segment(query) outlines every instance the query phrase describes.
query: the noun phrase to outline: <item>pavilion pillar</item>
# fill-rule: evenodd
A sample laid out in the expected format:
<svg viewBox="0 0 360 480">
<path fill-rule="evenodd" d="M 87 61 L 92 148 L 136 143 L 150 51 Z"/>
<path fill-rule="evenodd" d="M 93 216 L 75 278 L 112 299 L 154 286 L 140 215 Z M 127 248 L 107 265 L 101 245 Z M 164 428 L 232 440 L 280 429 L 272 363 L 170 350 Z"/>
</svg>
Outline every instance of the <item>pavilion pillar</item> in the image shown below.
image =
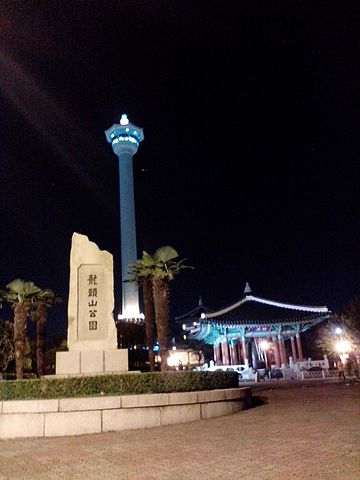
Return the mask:
<svg viewBox="0 0 360 480">
<path fill-rule="evenodd" d="M 242 343 L 241 341 L 242 346 L 242 350 L 244 358 L 244 362 L 245 366 L 248 366 L 249 364 L 248 356 L 247 354 L 246 341 L 245 336 L 242 336 Z"/>
<path fill-rule="evenodd" d="M 297 355 L 295 341 L 294 336 L 291 336 L 290 339 L 291 344 L 291 348 L 293 360 L 295 363 L 297 360 Z"/>
<path fill-rule="evenodd" d="M 223 360 L 222 364 L 225 365 L 230 365 L 229 347 L 227 339 L 226 338 L 221 341 L 221 348 L 222 360 Z"/>
<path fill-rule="evenodd" d="M 241 364 L 243 363 L 243 358 L 242 353 L 241 344 L 239 340 L 237 340 L 235 345 L 236 347 L 238 359 L 238 363 Z"/>
<path fill-rule="evenodd" d="M 233 345 L 231 341 L 229 343 L 228 341 L 229 355 L 229 364 L 232 365 L 233 365 Z"/>
<path fill-rule="evenodd" d="M 301 342 L 300 333 L 297 333 L 296 336 L 296 342 L 297 346 L 298 356 L 299 361 L 303 361 L 304 358 L 303 355 L 302 347 Z"/>
<path fill-rule="evenodd" d="M 238 344 L 237 340 L 233 340 L 231 343 L 231 355 L 232 365 L 236 365 L 240 363 L 239 361 L 238 352 Z"/>
<path fill-rule="evenodd" d="M 284 362 L 284 366 L 287 366 L 288 364 L 288 359 L 286 353 L 285 340 L 282 336 L 281 343 L 281 344 L 283 352 L 284 360 L 285 360 Z"/>
<path fill-rule="evenodd" d="M 287 362 L 286 361 L 285 347 L 284 340 L 281 334 L 278 335 L 278 340 L 280 353 L 281 367 L 285 367 Z"/>
<path fill-rule="evenodd" d="M 219 343 L 218 342 L 214 342 L 213 346 L 214 354 L 214 361 L 215 365 L 221 365 L 221 348 Z"/>
<path fill-rule="evenodd" d="M 279 347 L 279 343 L 277 338 L 275 337 L 273 337 L 274 354 L 276 367 L 279 368 L 281 367 L 281 361 Z"/>
</svg>

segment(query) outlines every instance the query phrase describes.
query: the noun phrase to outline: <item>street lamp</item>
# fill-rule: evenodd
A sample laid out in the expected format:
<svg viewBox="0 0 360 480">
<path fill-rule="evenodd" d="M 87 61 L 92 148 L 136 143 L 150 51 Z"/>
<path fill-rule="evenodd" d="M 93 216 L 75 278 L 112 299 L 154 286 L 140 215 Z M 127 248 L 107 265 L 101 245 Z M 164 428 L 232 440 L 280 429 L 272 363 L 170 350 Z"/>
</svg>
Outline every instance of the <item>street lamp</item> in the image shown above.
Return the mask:
<svg viewBox="0 0 360 480">
<path fill-rule="evenodd" d="M 336 343 L 336 350 L 339 352 L 340 356 L 341 359 L 344 364 L 345 361 L 347 357 L 348 359 L 348 353 L 351 349 L 351 346 L 349 341 L 345 340 L 341 340 Z"/>
<path fill-rule="evenodd" d="M 349 341 L 343 339 L 343 332 L 341 328 L 336 326 L 335 330 L 335 334 L 340 335 L 340 340 L 336 343 L 335 347 L 337 351 L 338 351 L 342 362 L 344 363 L 348 356 L 348 352 L 351 350 L 351 346 Z"/>
<path fill-rule="evenodd" d="M 267 370 L 268 368 L 268 363 L 267 354 L 267 350 L 269 350 L 270 346 L 269 342 L 266 340 L 262 340 L 260 343 L 260 347 L 263 353 L 264 358 L 265 362 L 265 366 Z"/>
</svg>

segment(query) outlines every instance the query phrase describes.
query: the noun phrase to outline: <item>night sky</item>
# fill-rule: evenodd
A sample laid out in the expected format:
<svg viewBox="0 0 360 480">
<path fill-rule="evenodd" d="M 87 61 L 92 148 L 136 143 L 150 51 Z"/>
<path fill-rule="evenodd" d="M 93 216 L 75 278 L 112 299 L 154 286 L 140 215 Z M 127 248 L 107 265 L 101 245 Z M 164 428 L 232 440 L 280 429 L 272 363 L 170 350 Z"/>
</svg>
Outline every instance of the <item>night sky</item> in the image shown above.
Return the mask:
<svg viewBox="0 0 360 480">
<path fill-rule="evenodd" d="M 359 171 L 360 147 L 360 2 L 324 1 L 155 0 L 69 1 L 1 1 L 0 6 L 0 131 L 1 288 L 18 276 L 59 293 L 65 301 L 49 314 L 49 328 L 52 333 L 66 329 L 70 242 L 73 231 L 83 234 L 114 255 L 116 310 L 120 305 L 120 253 L 118 173 L 117 159 L 103 133 L 126 112 L 132 122 L 144 129 L 145 138 L 134 158 L 135 193 L 139 257 L 143 249 L 152 253 L 157 247 L 169 244 L 196 269 L 182 272 L 171 285 L 171 317 L 185 313 L 196 305 L 199 294 L 208 308 L 221 308 L 240 299 L 247 280 L 257 295 L 281 301 L 312 305 L 325 305 L 337 312 L 352 296 L 360 293 L 360 224 Z"/>
</svg>

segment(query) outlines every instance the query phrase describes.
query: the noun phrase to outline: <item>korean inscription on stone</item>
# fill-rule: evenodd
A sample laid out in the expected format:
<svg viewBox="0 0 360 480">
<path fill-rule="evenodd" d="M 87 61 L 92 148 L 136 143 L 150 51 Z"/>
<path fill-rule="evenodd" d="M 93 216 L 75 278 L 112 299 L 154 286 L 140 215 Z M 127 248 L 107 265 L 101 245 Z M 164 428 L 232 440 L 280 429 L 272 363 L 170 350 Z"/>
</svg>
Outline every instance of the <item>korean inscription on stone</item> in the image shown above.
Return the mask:
<svg viewBox="0 0 360 480">
<path fill-rule="evenodd" d="M 106 290 L 106 281 L 107 279 L 105 270 L 102 265 L 81 265 L 78 271 L 79 305 L 78 306 L 78 326 L 79 330 L 78 332 L 79 340 L 100 340 L 106 338 L 107 332 Z"/>
</svg>

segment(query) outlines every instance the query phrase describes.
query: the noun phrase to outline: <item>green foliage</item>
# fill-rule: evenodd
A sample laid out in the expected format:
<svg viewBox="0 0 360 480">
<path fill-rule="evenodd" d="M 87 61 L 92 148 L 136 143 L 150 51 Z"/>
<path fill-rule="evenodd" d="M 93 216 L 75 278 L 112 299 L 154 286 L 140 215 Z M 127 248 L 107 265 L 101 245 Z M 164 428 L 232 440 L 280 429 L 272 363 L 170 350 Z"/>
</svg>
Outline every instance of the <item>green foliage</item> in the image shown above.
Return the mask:
<svg viewBox="0 0 360 480">
<path fill-rule="evenodd" d="M 175 274 L 179 273 L 183 268 L 194 268 L 183 264 L 185 260 L 175 261 L 178 256 L 177 250 L 170 246 L 162 246 L 156 250 L 154 254 L 152 255 L 145 251 L 142 252 L 142 257 L 133 264 L 129 264 L 129 273 L 133 275 L 132 279 L 128 281 L 138 281 L 139 278 L 148 276 L 153 277 L 159 277 L 168 280 L 168 281 L 173 280 Z"/>
<path fill-rule="evenodd" d="M 340 336 L 335 333 L 337 327 L 341 327 L 341 340 L 345 340 L 350 343 L 352 350 L 358 350 L 360 343 L 360 333 L 359 310 L 360 306 L 359 303 L 350 302 L 343 313 L 338 316 L 335 316 L 330 319 L 319 328 L 319 337 L 316 344 L 321 350 L 324 353 L 332 355 L 338 355 L 336 348 L 336 343 L 340 340 Z"/>
<path fill-rule="evenodd" d="M 45 342 L 46 309 L 54 304 L 60 302 L 61 298 L 54 294 L 53 290 L 47 289 L 42 290 L 31 281 L 25 281 L 18 278 L 6 285 L 6 290 L 0 291 L 0 298 L 10 303 L 14 313 L 14 334 L 16 374 L 17 378 L 23 378 L 24 369 L 31 369 L 31 360 L 29 359 L 27 342 L 26 337 L 26 328 L 28 317 L 36 322 L 37 329 L 36 350 L 36 355 L 37 359 L 36 363 L 39 376 L 44 374 Z"/>
<path fill-rule="evenodd" d="M 6 291 L 1 291 L 1 297 L 5 300 L 10 303 L 22 303 L 25 301 L 32 300 L 37 294 L 41 292 L 41 289 L 34 284 L 34 283 L 30 281 L 25 281 L 20 279 L 16 279 L 6 285 Z"/>
<path fill-rule="evenodd" d="M 13 328 L 13 324 L 9 321 L 1 321 L 0 326 L 0 372 L 5 373 L 8 368 L 10 363 L 14 360 L 14 351 Z"/>
<path fill-rule="evenodd" d="M 51 289 L 39 289 L 36 294 L 32 297 L 32 302 L 33 306 L 29 313 L 29 317 L 31 321 L 37 322 L 41 316 L 44 310 L 42 306 L 49 308 L 54 305 L 62 302 L 62 298 L 54 293 Z M 46 309 L 45 311 L 45 317 L 46 315 Z"/>
<path fill-rule="evenodd" d="M 0 400 L 39 399 L 48 399 L 72 397 L 155 393 L 185 392 L 201 390 L 208 390 L 238 387 L 238 377 L 236 372 L 226 372 L 220 371 L 210 372 L 184 371 L 182 372 L 152 372 L 139 374 L 105 375 L 84 377 L 60 378 L 48 378 L 44 377 L 40 379 L 6 381 L 0 382 Z"/>
<path fill-rule="evenodd" d="M 360 296 L 358 295 L 352 297 L 349 301 L 345 307 L 343 312 L 340 317 L 341 323 L 340 327 L 343 327 L 346 335 L 351 343 L 359 347 L 360 343 Z"/>
<path fill-rule="evenodd" d="M 164 246 L 157 249 L 154 254 L 153 258 L 155 265 L 155 270 L 154 275 L 169 281 L 173 280 L 175 274 L 178 274 L 182 269 L 187 268 L 194 268 L 189 266 L 185 266 L 183 263 L 185 259 L 178 261 L 174 261 L 178 256 L 176 250 L 169 246 Z"/>
<path fill-rule="evenodd" d="M 203 340 L 198 340 L 190 338 L 186 338 L 186 344 L 189 349 L 193 350 L 193 354 L 197 357 L 199 364 L 201 361 L 203 357 L 205 362 L 209 362 L 213 357 L 213 346 L 208 344 Z"/>
<path fill-rule="evenodd" d="M 4 373 L 7 372 L 12 371 L 11 366 L 14 359 L 14 331 L 13 322 L 7 321 L 0 321 L 0 372 Z M 31 350 L 31 346 L 30 342 L 28 338 L 26 338 L 24 348 L 24 369 L 31 370 L 32 366 Z"/>
<path fill-rule="evenodd" d="M 129 273 L 133 276 L 127 281 L 136 281 L 143 290 L 143 295 L 145 314 L 145 318 L 147 337 L 150 349 L 155 335 L 155 325 L 156 323 L 156 334 L 160 345 L 161 369 L 167 370 L 168 342 L 169 306 L 169 294 L 170 296 L 169 284 L 180 271 L 185 268 L 193 268 L 183 265 L 184 259 L 178 262 L 174 260 L 178 257 L 177 251 L 170 246 L 162 246 L 152 255 L 145 251 L 142 252 L 142 257 L 133 264 L 128 265 Z M 150 287 L 150 295 L 145 294 L 144 287 Z M 153 361 L 149 356 L 151 366 Z M 150 283 L 148 286 L 145 280 Z M 152 317 L 155 316 L 155 322 Z"/>
</svg>

